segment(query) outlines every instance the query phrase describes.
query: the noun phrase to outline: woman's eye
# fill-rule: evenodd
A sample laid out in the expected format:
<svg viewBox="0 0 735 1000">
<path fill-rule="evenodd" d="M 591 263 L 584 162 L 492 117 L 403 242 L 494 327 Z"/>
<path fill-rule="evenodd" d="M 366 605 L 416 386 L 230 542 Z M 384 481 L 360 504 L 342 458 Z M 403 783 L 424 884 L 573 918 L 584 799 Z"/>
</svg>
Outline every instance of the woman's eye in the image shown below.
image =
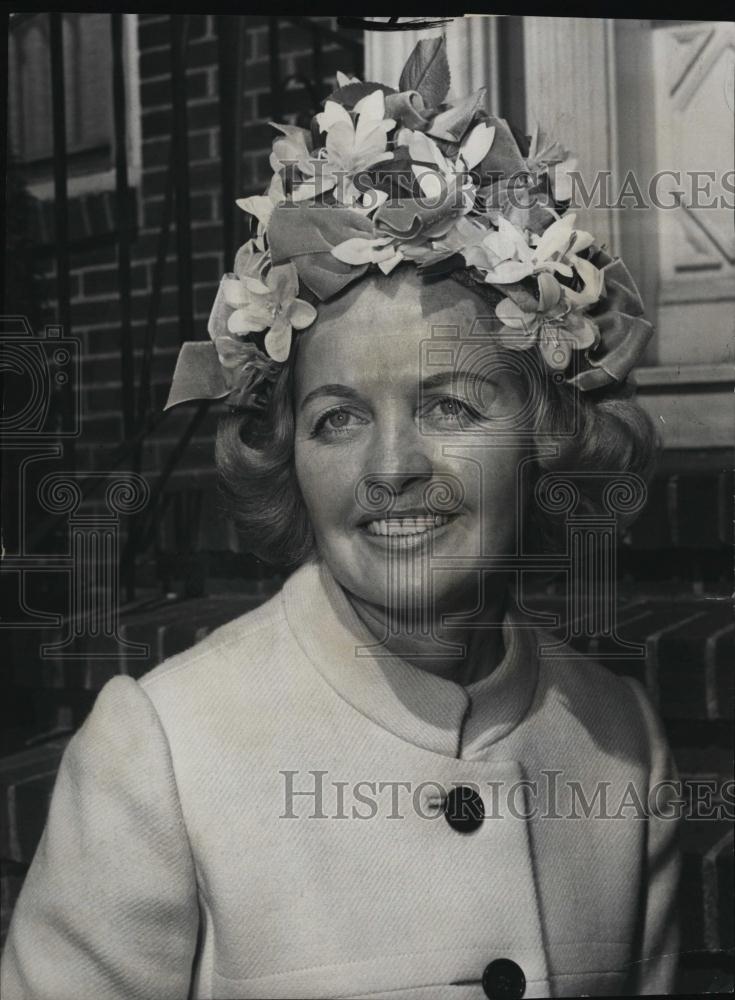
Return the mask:
<svg viewBox="0 0 735 1000">
<path fill-rule="evenodd" d="M 314 426 L 311 437 L 335 435 L 346 431 L 350 431 L 355 427 L 365 422 L 363 419 L 359 418 L 352 412 L 343 408 L 336 408 L 321 415 Z"/>
<path fill-rule="evenodd" d="M 476 424 L 481 417 L 470 405 L 455 397 L 443 397 L 433 402 L 425 411 L 424 419 L 446 426 L 460 427 Z"/>
<path fill-rule="evenodd" d="M 463 405 L 457 399 L 448 398 L 439 402 L 438 406 L 442 413 L 446 415 L 453 415 L 458 416 L 465 412 Z"/>
</svg>

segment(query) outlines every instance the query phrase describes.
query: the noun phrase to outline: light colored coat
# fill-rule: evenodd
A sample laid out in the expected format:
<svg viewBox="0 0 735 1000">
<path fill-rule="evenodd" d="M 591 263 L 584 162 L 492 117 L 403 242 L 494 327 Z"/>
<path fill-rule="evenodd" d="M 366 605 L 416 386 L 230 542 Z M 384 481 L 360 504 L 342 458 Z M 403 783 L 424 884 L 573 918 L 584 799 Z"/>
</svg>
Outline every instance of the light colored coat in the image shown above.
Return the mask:
<svg viewBox="0 0 735 1000">
<path fill-rule="evenodd" d="M 677 949 L 674 903 L 678 861 L 675 822 L 619 806 L 673 773 L 667 747 L 641 687 L 562 651 L 539 657 L 538 645 L 554 640 L 513 620 L 504 627 L 506 657 L 488 677 L 467 689 L 398 660 L 355 648 L 371 641 L 324 564 L 308 562 L 269 603 L 223 627 L 137 682 L 125 676 L 110 681 L 63 758 L 45 832 L 16 907 L 3 962 L 3 1000 L 123 1000 L 197 997 L 368 997 L 482 1000 L 482 971 L 496 958 L 512 959 L 526 975 L 525 997 L 660 993 L 671 989 Z M 457 832 L 443 815 L 443 793 L 459 783 L 480 790 L 486 820 L 472 833 Z M 606 781 L 610 818 L 585 817 L 580 797 L 573 803 L 569 783 L 577 781 L 589 801 Z M 518 780 L 559 787 L 546 815 L 527 816 L 544 796 Z"/>
</svg>

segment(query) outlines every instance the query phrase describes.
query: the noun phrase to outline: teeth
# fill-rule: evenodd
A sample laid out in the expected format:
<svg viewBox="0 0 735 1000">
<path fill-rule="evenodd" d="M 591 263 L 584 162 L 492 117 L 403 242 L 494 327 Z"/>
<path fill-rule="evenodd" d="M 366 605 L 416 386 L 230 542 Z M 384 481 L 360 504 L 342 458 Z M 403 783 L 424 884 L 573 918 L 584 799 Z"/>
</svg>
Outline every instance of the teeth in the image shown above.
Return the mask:
<svg viewBox="0 0 735 1000">
<path fill-rule="evenodd" d="M 435 529 L 449 522 L 449 518 L 442 515 L 423 516 L 383 519 L 368 522 L 366 526 L 368 533 L 375 535 L 392 536 L 404 536 L 420 534 Z"/>
</svg>

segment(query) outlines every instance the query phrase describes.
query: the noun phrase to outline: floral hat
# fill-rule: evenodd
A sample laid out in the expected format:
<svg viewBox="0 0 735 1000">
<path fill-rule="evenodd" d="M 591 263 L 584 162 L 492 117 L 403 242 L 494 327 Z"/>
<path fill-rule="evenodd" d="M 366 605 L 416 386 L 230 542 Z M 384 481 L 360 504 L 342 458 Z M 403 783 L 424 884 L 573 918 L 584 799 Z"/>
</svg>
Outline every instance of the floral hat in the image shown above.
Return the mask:
<svg viewBox="0 0 735 1000">
<path fill-rule="evenodd" d="M 283 365 L 287 363 L 294 334 L 312 325 L 318 310 L 298 292 L 318 303 L 328 300 L 370 271 L 388 273 L 398 266 L 415 266 L 427 279 L 445 273 L 483 293 L 496 316 L 500 341 L 514 351 L 537 347 L 546 364 L 579 390 L 594 390 L 625 379 L 652 335 L 638 291 L 624 263 L 595 245 L 594 236 L 575 227 L 575 214 L 566 212 L 572 197 L 571 173 L 577 165 L 568 152 L 537 127 L 531 138 L 518 134 L 507 121 L 487 114 L 484 88 L 452 105 L 445 103 L 451 80 L 443 38 L 419 41 L 402 71 L 398 89 L 337 74 L 337 87 L 307 129 L 277 123 L 270 161 L 274 174 L 265 195 L 239 199 L 238 206 L 250 216 L 254 235 L 237 253 L 233 271 L 222 278 L 208 323 L 209 340 L 183 344 L 166 407 L 194 399 L 227 399 L 230 405 L 245 409 L 262 407 Z"/>
</svg>

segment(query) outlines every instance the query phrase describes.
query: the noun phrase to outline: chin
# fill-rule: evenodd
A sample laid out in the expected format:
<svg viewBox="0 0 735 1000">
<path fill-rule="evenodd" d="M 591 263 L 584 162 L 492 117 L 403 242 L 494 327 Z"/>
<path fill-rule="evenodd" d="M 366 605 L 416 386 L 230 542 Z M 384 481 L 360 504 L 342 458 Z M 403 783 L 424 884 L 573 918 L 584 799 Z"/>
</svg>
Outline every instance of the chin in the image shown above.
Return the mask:
<svg viewBox="0 0 735 1000">
<path fill-rule="evenodd" d="M 419 559 L 415 553 L 396 561 L 393 571 L 389 573 L 388 563 L 385 553 L 375 559 L 355 558 L 348 563 L 328 563 L 333 574 L 343 587 L 362 601 L 402 616 L 427 611 L 432 617 L 439 611 L 470 612 L 475 608 L 477 597 L 477 581 L 474 574 L 469 576 L 446 572 L 430 572 L 431 559 Z"/>
</svg>

